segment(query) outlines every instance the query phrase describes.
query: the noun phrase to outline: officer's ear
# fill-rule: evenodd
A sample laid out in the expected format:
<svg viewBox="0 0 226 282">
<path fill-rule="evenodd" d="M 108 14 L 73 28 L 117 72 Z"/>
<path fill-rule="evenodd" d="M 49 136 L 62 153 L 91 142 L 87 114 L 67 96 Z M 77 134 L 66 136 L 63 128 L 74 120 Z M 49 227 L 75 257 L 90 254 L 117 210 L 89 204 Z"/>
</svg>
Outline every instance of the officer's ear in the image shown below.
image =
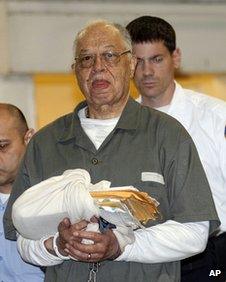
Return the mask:
<svg viewBox="0 0 226 282">
<path fill-rule="evenodd" d="M 29 128 L 25 134 L 24 139 L 24 143 L 27 145 L 34 134 L 35 132 L 36 131 L 32 128 L 30 128 L 30 130 Z"/>
<path fill-rule="evenodd" d="M 181 50 L 178 48 L 177 48 L 173 51 L 172 56 L 173 60 L 175 69 L 178 69 L 180 67 L 181 61 Z"/>
</svg>

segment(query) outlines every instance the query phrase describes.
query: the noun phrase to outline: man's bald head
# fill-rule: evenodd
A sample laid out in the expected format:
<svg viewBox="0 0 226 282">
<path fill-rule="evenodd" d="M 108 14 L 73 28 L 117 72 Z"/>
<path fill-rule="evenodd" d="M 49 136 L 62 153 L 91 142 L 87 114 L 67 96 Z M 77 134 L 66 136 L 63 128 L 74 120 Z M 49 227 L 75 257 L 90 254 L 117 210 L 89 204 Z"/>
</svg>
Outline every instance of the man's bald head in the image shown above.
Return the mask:
<svg viewBox="0 0 226 282">
<path fill-rule="evenodd" d="M 34 133 L 34 129 L 28 129 L 27 123 L 25 118 L 23 114 L 20 109 L 13 105 L 9 104 L 0 103 L 0 193 L 10 193 L 12 188 L 12 184 L 15 180 L 21 159 L 22 159 L 26 149 L 26 146 Z"/>
<path fill-rule="evenodd" d="M 14 123 L 15 128 L 17 128 L 21 136 L 23 137 L 28 130 L 28 126 L 24 115 L 20 109 L 14 105 L 6 103 L 0 103 L 0 114 L 4 112 L 14 119 L 15 121 L 15 125 Z"/>
</svg>

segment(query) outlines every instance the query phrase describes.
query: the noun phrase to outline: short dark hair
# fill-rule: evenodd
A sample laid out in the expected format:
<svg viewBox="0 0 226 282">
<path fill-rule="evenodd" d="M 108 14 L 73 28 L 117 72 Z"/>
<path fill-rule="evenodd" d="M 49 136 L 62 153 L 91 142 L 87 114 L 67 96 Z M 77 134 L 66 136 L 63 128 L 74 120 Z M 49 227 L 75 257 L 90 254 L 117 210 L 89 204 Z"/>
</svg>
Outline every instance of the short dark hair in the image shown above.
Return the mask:
<svg viewBox="0 0 226 282">
<path fill-rule="evenodd" d="M 18 122 L 17 127 L 22 136 L 23 135 L 27 132 L 28 128 L 29 130 L 26 119 L 23 113 L 19 108 L 14 105 L 6 103 L 0 103 L 0 110 L 1 108 L 8 111 L 10 115 L 14 117 L 17 121 Z"/>
<path fill-rule="evenodd" d="M 126 27 L 126 28 L 129 32 L 132 40 L 132 43 L 140 43 L 157 42 L 162 41 L 167 49 L 168 49 L 171 54 L 176 48 L 176 35 L 175 31 L 171 25 L 169 23 L 162 19 L 157 17 L 149 16 L 143 16 L 138 18 L 137 18 L 130 22 Z"/>
</svg>

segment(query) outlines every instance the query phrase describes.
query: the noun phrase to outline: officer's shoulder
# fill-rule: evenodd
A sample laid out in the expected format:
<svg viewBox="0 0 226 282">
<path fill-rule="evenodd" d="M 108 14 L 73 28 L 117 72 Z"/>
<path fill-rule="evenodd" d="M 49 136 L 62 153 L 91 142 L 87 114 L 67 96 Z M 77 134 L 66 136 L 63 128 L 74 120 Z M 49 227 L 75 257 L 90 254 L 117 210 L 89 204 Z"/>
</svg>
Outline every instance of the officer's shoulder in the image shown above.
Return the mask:
<svg viewBox="0 0 226 282">
<path fill-rule="evenodd" d="M 208 112 L 209 116 L 211 114 L 222 116 L 222 114 L 225 118 L 226 114 L 226 101 L 223 100 L 216 97 L 211 96 L 203 93 L 194 91 L 190 89 L 184 89 L 186 94 L 187 99 L 189 99 L 197 110 L 204 111 Z"/>
</svg>

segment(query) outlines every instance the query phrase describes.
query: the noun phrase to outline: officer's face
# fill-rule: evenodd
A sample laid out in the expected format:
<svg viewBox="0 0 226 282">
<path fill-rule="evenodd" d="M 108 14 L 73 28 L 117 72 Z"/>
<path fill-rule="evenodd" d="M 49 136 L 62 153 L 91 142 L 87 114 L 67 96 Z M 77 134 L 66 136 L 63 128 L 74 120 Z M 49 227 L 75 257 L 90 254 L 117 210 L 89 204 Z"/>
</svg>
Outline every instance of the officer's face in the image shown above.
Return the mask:
<svg viewBox="0 0 226 282">
<path fill-rule="evenodd" d="M 141 95 L 147 97 L 156 97 L 167 94 L 168 87 L 173 83 L 174 77 L 174 70 L 179 67 L 180 60 L 180 56 L 179 49 L 177 49 L 171 54 L 161 41 L 157 42 L 152 42 L 145 43 L 133 44 L 133 51 L 137 59 L 137 64 L 134 77 L 135 83 Z"/>
</svg>

